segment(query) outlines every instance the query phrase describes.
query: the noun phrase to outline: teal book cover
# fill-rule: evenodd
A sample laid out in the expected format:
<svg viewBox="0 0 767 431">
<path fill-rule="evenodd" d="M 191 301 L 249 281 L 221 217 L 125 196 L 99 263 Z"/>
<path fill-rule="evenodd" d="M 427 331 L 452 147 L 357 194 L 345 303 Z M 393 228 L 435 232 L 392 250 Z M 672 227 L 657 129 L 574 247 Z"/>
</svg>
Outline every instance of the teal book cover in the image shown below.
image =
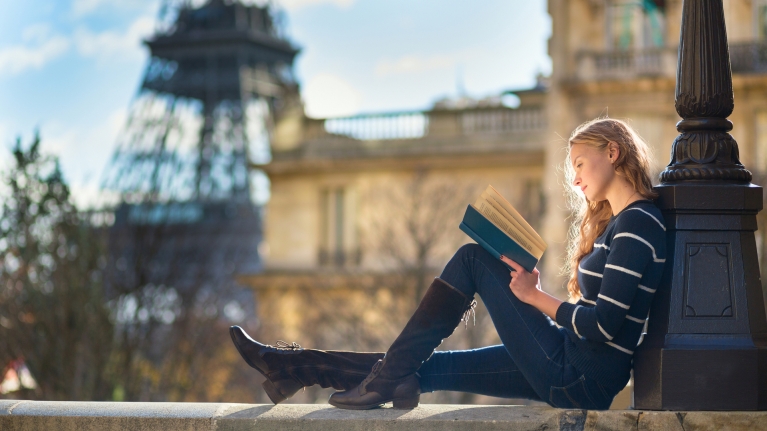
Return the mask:
<svg viewBox="0 0 767 431">
<path fill-rule="evenodd" d="M 532 272 L 538 262 L 536 258 L 524 249 L 479 212 L 472 206 L 468 204 L 463 220 L 459 226 L 459 228 L 486 250 L 498 259 L 503 255 L 518 263 L 529 272 Z"/>
</svg>

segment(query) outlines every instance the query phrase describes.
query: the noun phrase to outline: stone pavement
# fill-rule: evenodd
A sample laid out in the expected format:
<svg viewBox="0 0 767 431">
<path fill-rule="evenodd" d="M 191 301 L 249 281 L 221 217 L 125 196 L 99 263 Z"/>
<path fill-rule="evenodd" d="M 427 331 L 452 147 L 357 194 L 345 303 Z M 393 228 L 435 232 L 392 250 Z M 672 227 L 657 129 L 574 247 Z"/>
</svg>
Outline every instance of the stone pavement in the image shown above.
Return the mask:
<svg viewBox="0 0 767 431">
<path fill-rule="evenodd" d="M 103 402 L 55 402 L 0 400 L 0 431 L 54 430 L 61 431 L 161 430 L 165 431 L 270 430 L 380 430 L 403 431 L 545 430 L 549 431 L 612 430 L 694 431 L 701 430 L 767 430 L 767 412 L 656 412 L 625 410 L 597 411 L 568 410 L 545 407 L 512 406 L 424 405 L 410 411 L 385 408 L 368 411 L 350 411 L 337 409 L 327 405 L 263 405 L 208 403 L 125 403 Z"/>
</svg>

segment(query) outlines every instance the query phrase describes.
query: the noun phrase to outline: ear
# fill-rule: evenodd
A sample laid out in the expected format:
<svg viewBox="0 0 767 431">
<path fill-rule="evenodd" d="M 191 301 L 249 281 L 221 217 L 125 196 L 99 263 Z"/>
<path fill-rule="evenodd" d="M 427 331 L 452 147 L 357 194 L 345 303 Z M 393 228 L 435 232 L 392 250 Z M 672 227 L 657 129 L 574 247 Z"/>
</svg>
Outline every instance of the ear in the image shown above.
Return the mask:
<svg viewBox="0 0 767 431">
<path fill-rule="evenodd" d="M 617 161 L 620 156 L 620 149 L 619 145 L 615 142 L 611 140 L 608 144 L 608 159 L 609 157 L 611 163 L 615 163 Z"/>
</svg>

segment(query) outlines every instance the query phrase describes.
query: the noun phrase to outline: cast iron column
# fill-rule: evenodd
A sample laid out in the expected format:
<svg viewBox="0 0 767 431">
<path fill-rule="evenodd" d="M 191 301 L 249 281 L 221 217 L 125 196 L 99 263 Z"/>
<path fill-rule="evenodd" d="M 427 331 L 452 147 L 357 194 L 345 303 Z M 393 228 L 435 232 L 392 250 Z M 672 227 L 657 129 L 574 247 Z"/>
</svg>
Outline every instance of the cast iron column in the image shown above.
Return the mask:
<svg viewBox="0 0 767 431">
<path fill-rule="evenodd" d="M 729 133 L 733 124 L 727 119 L 734 107 L 731 72 L 722 0 L 684 0 L 676 88 L 676 110 L 683 119 L 677 125 L 680 134 L 674 142 L 670 163 L 660 177 L 662 184 L 656 188 L 667 229 L 667 258 L 663 280 L 656 293 L 650 314 L 648 335 L 635 354 L 634 408 L 660 410 L 767 410 L 767 331 L 754 232 L 757 228 L 756 214 L 762 207 L 762 188 L 749 183 L 752 175 L 739 161 L 738 145 Z"/>
</svg>

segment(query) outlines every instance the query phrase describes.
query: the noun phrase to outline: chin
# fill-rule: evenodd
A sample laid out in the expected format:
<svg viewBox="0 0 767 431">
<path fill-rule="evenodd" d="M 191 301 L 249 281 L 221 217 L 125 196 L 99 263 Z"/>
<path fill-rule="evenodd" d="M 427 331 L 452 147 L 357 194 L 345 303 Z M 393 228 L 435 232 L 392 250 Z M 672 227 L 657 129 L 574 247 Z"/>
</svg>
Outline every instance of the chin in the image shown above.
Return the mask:
<svg viewBox="0 0 767 431">
<path fill-rule="evenodd" d="M 599 202 L 604 201 L 607 199 L 604 193 L 600 193 L 600 190 L 592 190 L 590 187 L 587 192 L 583 193 L 590 202 Z"/>
</svg>

